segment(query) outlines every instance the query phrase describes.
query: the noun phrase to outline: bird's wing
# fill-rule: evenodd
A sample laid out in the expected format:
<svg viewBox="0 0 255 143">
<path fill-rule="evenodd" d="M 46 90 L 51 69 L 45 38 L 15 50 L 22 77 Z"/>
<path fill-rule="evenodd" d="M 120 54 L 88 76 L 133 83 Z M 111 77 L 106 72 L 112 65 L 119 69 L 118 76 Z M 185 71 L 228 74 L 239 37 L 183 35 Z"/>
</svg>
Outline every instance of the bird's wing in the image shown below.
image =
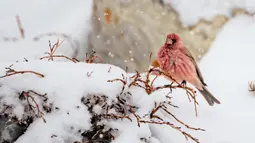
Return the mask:
<svg viewBox="0 0 255 143">
<path fill-rule="evenodd" d="M 196 70 L 197 76 L 198 74 L 199 79 L 204 86 L 207 86 L 205 82 L 204 81 L 203 77 L 199 68 L 194 58 L 187 48 L 184 47 L 183 50 L 184 48 L 183 54 L 184 52 L 186 56 L 190 58 L 190 59 L 194 65 Z"/>
</svg>

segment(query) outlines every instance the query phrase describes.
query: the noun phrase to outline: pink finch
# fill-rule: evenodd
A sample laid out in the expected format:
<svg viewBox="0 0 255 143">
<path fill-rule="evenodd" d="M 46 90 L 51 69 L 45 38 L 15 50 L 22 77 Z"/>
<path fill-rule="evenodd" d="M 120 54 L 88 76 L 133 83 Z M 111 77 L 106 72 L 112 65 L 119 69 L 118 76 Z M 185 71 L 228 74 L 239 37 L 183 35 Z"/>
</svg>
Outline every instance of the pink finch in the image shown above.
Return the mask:
<svg viewBox="0 0 255 143">
<path fill-rule="evenodd" d="M 200 92 L 204 97 L 208 103 L 211 107 L 214 103 L 220 104 L 220 101 L 218 100 L 210 93 L 206 87 L 207 86 L 204 80 L 195 60 L 189 51 L 184 46 L 180 38 L 177 34 L 169 34 L 167 36 L 165 44 L 160 48 L 157 54 L 157 62 L 152 63 L 156 65 L 158 64 L 161 69 L 166 72 L 174 78 L 175 80 L 180 81 L 188 82 L 194 85 Z"/>
</svg>

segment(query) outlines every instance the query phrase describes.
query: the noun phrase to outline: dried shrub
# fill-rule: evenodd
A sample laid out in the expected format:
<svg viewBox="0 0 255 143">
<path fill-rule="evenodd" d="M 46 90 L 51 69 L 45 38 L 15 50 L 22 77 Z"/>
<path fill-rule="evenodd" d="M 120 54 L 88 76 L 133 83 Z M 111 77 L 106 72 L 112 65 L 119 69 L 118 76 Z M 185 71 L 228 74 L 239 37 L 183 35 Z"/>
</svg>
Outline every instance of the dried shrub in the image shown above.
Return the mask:
<svg viewBox="0 0 255 143">
<path fill-rule="evenodd" d="M 75 50 L 74 51 L 74 55 L 73 53 L 72 57 L 76 57 L 79 51 L 79 48 L 80 46 L 77 40 L 73 39 L 74 38 L 70 35 L 68 35 L 64 33 L 52 32 L 48 32 L 50 33 L 45 33 L 39 34 L 39 35 L 32 38 L 34 41 L 38 41 L 44 37 L 51 37 L 53 36 L 64 39 L 64 41 L 68 42 L 70 45 L 71 49 Z"/>
<path fill-rule="evenodd" d="M 161 102 L 155 102 L 153 108 L 149 112 L 144 115 L 142 115 L 137 112 L 140 107 L 134 106 L 130 100 L 132 94 L 124 91 L 125 87 L 129 88 L 130 87 L 135 86 L 143 89 L 149 94 L 153 93 L 160 89 L 166 88 L 170 89 L 170 93 L 174 89 L 178 88 L 183 89 L 186 93 L 190 101 L 194 101 L 195 110 L 197 116 L 197 107 L 198 103 L 196 99 L 195 91 L 191 88 L 185 85 L 178 82 L 174 79 L 168 74 L 161 70 L 157 68 L 150 68 L 145 74 L 145 79 L 141 75 L 137 70 L 135 75 L 131 77 L 131 82 L 127 82 L 127 78 L 122 73 L 122 78 L 118 78 L 110 80 L 108 80 L 109 84 L 112 82 L 121 82 L 123 86 L 120 93 L 116 98 L 117 99 L 110 102 L 107 96 L 103 95 L 98 95 L 90 94 L 83 97 L 81 101 L 88 109 L 88 110 L 92 116 L 91 121 L 92 126 L 89 130 L 81 131 L 81 135 L 84 137 L 82 141 L 78 141 L 76 142 L 89 143 L 109 143 L 115 139 L 118 134 L 118 129 L 110 128 L 112 127 L 106 125 L 101 121 L 118 120 L 123 120 L 127 121 L 131 123 L 136 122 L 139 128 L 141 124 L 145 124 L 164 125 L 174 129 L 180 132 L 187 140 L 191 139 L 197 143 L 200 141 L 182 128 L 185 128 L 190 130 L 201 131 L 206 131 L 201 128 L 196 128 L 186 124 L 182 121 L 175 115 L 171 112 L 170 108 L 179 108 L 171 102 L 171 97 L 165 94 L 165 101 Z M 47 102 L 48 100 L 46 94 L 40 94 L 32 90 L 18 92 L 20 101 L 25 101 L 25 110 L 31 111 L 30 115 L 24 117 L 27 117 L 20 120 L 25 122 L 28 117 L 33 119 L 38 118 L 43 118 L 44 113 L 49 113 L 53 110 L 53 105 Z M 55 55 L 56 50 L 57 50 L 63 41 L 58 40 L 53 46 L 49 43 L 50 51 L 46 57 L 42 57 L 41 59 L 48 58 L 48 60 L 53 60 L 53 58 L 58 57 L 66 58 L 70 60 L 75 63 L 79 61 L 65 56 L 59 55 Z M 151 80 L 150 75 L 154 73 L 158 73 L 155 75 L 162 75 L 173 81 L 171 84 L 165 85 L 158 87 L 154 87 L 154 83 L 158 76 Z M 44 75 L 40 73 L 33 71 L 18 71 L 11 68 L 12 66 L 6 68 L 7 70 L 6 75 L 0 77 L 1 78 L 18 74 L 22 74 L 27 73 L 34 74 L 40 77 L 44 77 Z M 85 63 L 95 63 L 97 58 L 103 61 L 99 57 L 95 56 L 95 52 L 94 51 L 90 57 L 86 56 Z M 179 125 L 177 125 L 165 118 L 160 116 L 159 111 L 164 112 L 174 119 Z M 12 105 L 5 105 L 6 107 L 4 111 L 0 111 L 0 113 L 5 114 L 12 110 Z M 143 141 L 147 142 L 150 140 L 147 138 L 142 136 Z M 88 77 L 91 77 L 93 71 L 87 74 Z M 110 72 L 111 68 L 107 71 Z M 99 108 L 100 110 L 96 109 L 94 108 Z M 57 107 L 54 108 L 57 110 Z"/>
<path fill-rule="evenodd" d="M 113 129 L 99 122 L 103 120 L 123 120 L 130 121 L 130 123 L 134 123 L 133 119 L 137 122 L 137 126 L 141 127 L 140 124 L 148 124 L 165 125 L 170 127 L 180 132 L 187 140 L 190 139 L 198 143 L 200 141 L 187 132 L 182 129 L 182 126 L 187 128 L 187 129 L 199 131 L 205 131 L 205 129 L 192 127 L 188 125 L 179 119 L 172 113 L 170 112 L 170 108 L 178 108 L 178 106 L 172 104 L 171 99 L 167 94 L 166 96 L 166 100 L 159 103 L 155 102 L 154 108 L 148 113 L 144 115 L 140 115 L 136 112 L 140 107 L 133 106 L 129 100 L 132 94 L 128 92 L 124 92 L 117 96 L 117 102 L 112 100 L 112 104 L 108 104 L 108 97 L 101 95 L 89 95 L 81 99 L 82 103 L 88 107 L 88 109 L 92 115 L 91 121 L 92 129 L 88 131 L 84 131 L 83 135 L 86 140 L 83 140 L 83 142 L 88 142 L 95 143 L 92 141 L 99 141 L 105 143 L 111 142 L 115 138 L 114 134 L 118 133 L 118 129 Z M 168 121 L 163 117 L 161 117 L 157 114 L 160 110 L 166 113 L 181 125 L 181 126 L 178 126 Z M 100 113 L 96 113 L 93 109 L 97 106 L 101 107 Z M 123 79 L 113 80 L 114 81 L 120 81 L 126 84 Z M 144 138 L 146 143 L 149 139 Z"/>
<path fill-rule="evenodd" d="M 45 54 L 49 55 L 47 56 L 41 57 L 40 60 L 47 58 L 49 62 L 50 60 L 53 61 L 53 58 L 64 58 L 69 60 L 75 63 L 80 61 L 76 60 L 78 59 L 67 57 L 69 56 L 61 55 L 56 55 L 55 53 L 56 51 L 64 41 L 63 39 L 61 42 L 58 40 L 57 41 L 53 46 L 49 40 L 49 47 L 50 51 L 45 53 Z"/>
<path fill-rule="evenodd" d="M 47 94 L 40 94 L 32 90 L 27 90 L 29 91 L 23 91 L 20 93 L 19 94 L 19 99 L 21 100 L 25 100 L 27 101 L 27 105 L 32 112 L 34 113 L 35 117 L 37 117 L 42 118 L 45 123 L 46 123 L 46 121 L 43 117 L 44 113 L 41 110 L 39 105 L 36 100 L 34 96 L 37 96 L 43 98 L 43 100 L 41 101 L 46 102 L 48 99 Z M 43 108 L 46 112 L 50 112 L 51 110 L 51 108 L 50 107 L 42 106 L 45 108 Z"/>
<path fill-rule="evenodd" d="M 92 50 L 92 52 L 89 57 L 87 52 L 86 54 L 85 61 L 83 62 L 88 63 L 95 63 L 97 59 L 98 61 L 99 59 L 99 62 L 103 63 L 103 61 L 99 56 L 95 55 L 96 53 L 97 52 Z"/>
<path fill-rule="evenodd" d="M 15 70 L 12 68 L 10 68 L 14 65 L 10 65 L 9 67 L 6 67 L 7 71 L 6 70 L 6 75 L 2 76 L 0 76 L 0 78 L 2 78 L 15 75 L 18 74 L 23 74 L 28 73 L 36 75 L 43 78 L 44 76 L 44 75 L 38 72 L 37 72 L 30 70 L 25 70 L 19 71 Z"/>
<path fill-rule="evenodd" d="M 180 83 L 173 78 L 167 73 L 163 71 L 158 68 L 149 68 L 148 72 L 145 73 L 145 79 L 143 79 L 141 75 L 137 70 L 135 75 L 131 77 L 132 79 L 131 83 L 127 83 L 127 81 L 123 75 L 122 79 L 117 78 L 112 80 L 107 81 L 110 82 L 114 82 L 119 81 L 123 83 L 123 87 L 121 92 L 120 95 L 122 95 L 124 88 L 127 84 L 128 87 L 134 86 L 142 88 L 149 94 L 156 91 L 160 89 L 166 88 L 170 89 L 170 94 L 173 89 L 174 89 L 178 88 L 183 89 L 188 97 L 189 101 L 193 100 L 196 115 L 197 117 L 197 108 L 198 102 L 196 101 L 196 97 L 195 93 L 196 93 L 192 88 L 188 87 L 184 84 Z M 188 129 L 192 130 L 201 131 L 205 131 L 204 129 L 192 127 L 186 124 L 175 116 L 175 115 L 170 112 L 170 107 L 178 108 L 178 106 L 172 104 L 171 102 L 171 98 L 167 95 L 166 96 L 166 101 L 162 102 L 159 103 L 155 102 L 155 107 L 148 113 L 149 117 L 150 118 L 146 118 L 146 116 L 143 116 L 136 113 L 136 109 L 135 109 L 129 104 L 125 101 L 124 103 L 120 105 L 124 105 L 125 111 L 129 111 L 125 113 L 123 117 L 123 114 L 119 115 L 114 115 L 115 117 L 119 117 L 129 119 L 132 121 L 130 116 L 133 115 L 136 119 L 138 127 L 141 123 L 145 124 L 149 124 L 166 125 L 180 132 L 187 140 L 190 139 L 198 143 L 199 143 L 199 140 L 183 130 L 180 126 L 177 126 L 173 123 L 172 123 L 161 117 L 156 114 L 159 110 L 163 111 L 173 118 L 176 121 Z M 156 79 L 159 75 L 162 75 L 169 79 L 171 79 L 172 83 L 167 85 L 165 85 L 158 87 L 154 87 L 153 84 Z M 155 71 L 157 76 L 152 80 L 150 80 L 150 74 L 155 73 Z"/>
</svg>

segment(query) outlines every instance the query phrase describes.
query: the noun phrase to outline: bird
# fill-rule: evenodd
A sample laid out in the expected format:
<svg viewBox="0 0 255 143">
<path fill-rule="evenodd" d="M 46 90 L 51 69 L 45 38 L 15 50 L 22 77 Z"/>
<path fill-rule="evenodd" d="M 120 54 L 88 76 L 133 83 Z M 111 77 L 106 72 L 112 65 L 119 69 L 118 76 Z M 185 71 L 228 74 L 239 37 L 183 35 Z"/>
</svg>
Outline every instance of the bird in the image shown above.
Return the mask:
<svg viewBox="0 0 255 143">
<path fill-rule="evenodd" d="M 181 82 L 185 85 L 187 81 L 188 82 L 196 87 L 198 90 L 203 96 L 210 106 L 214 106 L 214 103 L 219 104 L 221 104 L 219 100 L 213 96 L 211 92 L 207 89 L 207 84 L 206 84 L 199 68 L 194 58 L 187 48 L 184 45 L 181 39 L 178 35 L 174 33 L 171 33 L 167 35 L 166 40 L 164 44 L 158 51 L 157 56 L 157 60 L 153 61 L 152 65 L 159 67 L 159 68 L 173 77 L 176 81 Z"/>
</svg>

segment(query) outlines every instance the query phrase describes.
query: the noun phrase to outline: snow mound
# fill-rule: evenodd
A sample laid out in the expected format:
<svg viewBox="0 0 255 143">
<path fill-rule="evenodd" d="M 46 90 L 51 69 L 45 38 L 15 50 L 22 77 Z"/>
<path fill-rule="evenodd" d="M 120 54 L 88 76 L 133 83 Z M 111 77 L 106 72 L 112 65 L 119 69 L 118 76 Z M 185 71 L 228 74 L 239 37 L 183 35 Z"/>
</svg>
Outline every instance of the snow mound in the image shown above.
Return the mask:
<svg viewBox="0 0 255 143">
<path fill-rule="evenodd" d="M 68 56 L 79 58 L 84 58 L 87 48 L 88 36 L 90 32 L 91 28 L 91 20 L 90 20 L 92 13 L 92 0 L 82 1 L 77 0 L 71 1 L 64 1 L 60 0 L 52 1 L 37 1 L 23 0 L 25 1 L 9 0 L 11 1 L 1 2 L 0 7 L 1 11 L 0 18 L 0 50 L 2 51 L 0 54 L 0 61 L 13 61 L 20 60 L 22 55 L 27 58 L 32 57 L 37 58 L 36 56 L 43 54 L 48 48 L 48 44 L 47 44 L 50 39 L 53 44 L 57 39 L 61 40 L 65 40 L 63 47 L 59 52 Z M 25 37 L 24 39 L 21 38 L 21 34 L 18 27 L 16 16 L 18 16 L 21 23 L 21 27 L 23 28 Z"/>
<path fill-rule="evenodd" d="M 177 11 L 180 15 L 180 18 L 184 25 L 188 26 L 193 25 L 199 21 L 199 19 L 202 19 L 211 20 L 217 15 L 224 15 L 230 17 L 232 9 L 237 8 L 242 8 L 248 11 L 249 12 L 254 13 L 255 11 L 255 2 L 252 0 L 194 0 L 190 1 L 186 0 L 164 0 L 164 2 L 169 3 L 173 4 L 172 5 Z"/>
<path fill-rule="evenodd" d="M 151 72 L 144 73 L 128 74 L 123 70 L 115 66 L 107 64 L 100 64 L 77 62 L 78 63 L 37 60 L 16 62 L 15 64 L 1 62 L 0 65 L 0 100 L 0 111 L 1 115 L 15 118 L 20 123 L 29 125 L 27 131 L 14 142 L 17 143 L 28 143 L 26 142 L 51 143 L 82 142 L 90 141 L 107 143 L 111 141 L 114 143 L 138 142 L 145 143 L 155 143 L 162 142 L 151 127 L 164 127 L 174 131 L 178 134 L 181 134 L 182 138 L 197 141 L 199 140 L 188 133 L 191 129 L 201 133 L 204 129 L 194 128 L 182 122 L 174 113 L 178 108 L 171 100 L 176 97 L 171 93 L 169 89 L 176 90 L 181 89 L 186 102 L 189 102 L 183 86 L 177 83 L 176 85 L 165 82 L 169 86 L 163 88 L 163 84 L 156 81 L 163 81 L 162 77 L 156 78 L 149 73 Z M 191 116 L 195 116 L 194 106 L 191 102 L 192 109 Z M 192 92 L 192 90 L 187 89 L 186 92 Z"/>
<path fill-rule="evenodd" d="M 218 115 L 213 115 L 209 121 L 210 125 L 209 124 L 210 133 L 206 136 L 201 137 L 209 143 L 222 142 L 229 142 L 233 143 L 246 142 L 253 142 L 253 136 L 252 132 L 255 126 L 254 120 L 255 120 L 254 112 L 255 104 L 254 105 L 255 100 L 254 95 L 249 91 L 249 82 L 254 80 L 255 67 L 253 66 L 254 62 L 254 46 L 255 20 L 253 17 L 245 16 L 240 16 L 228 22 L 221 31 L 214 42 L 210 51 L 203 59 L 200 64 L 203 70 L 202 71 L 208 81 L 208 84 L 211 90 L 219 97 L 223 104 L 213 111 Z"/>
<path fill-rule="evenodd" d="M 254 76 L 255 71 L 254 62 L 254 47 L 255 20 L 253 17 L 245 16 L 239 16 L 229 21 L 222 29 L 219 33 L 208 53 L 199 64 L 202 73 L 210 91 L 221 101 L 220 105 L 209 107 L 206 102 L 202 102 L 202 96 L 198 96 L 197 99 L 199 101 L 198 112 L 198 117 L 192 116 L 190 112 L 187 112 L 190 107 L 190 105 L 186 103 L 182 96 L 177 96 L 178 92 L 174 92 L 175 97 L 172 102 L 181 107 L 178 112 L 173 112 L 186 123 L 191 124 L 194 126 L 202 127 L 207 130 L 202 133 L 191 131 L 191 134 L 199 138 L 201 143 L 230 143 L 253 142 L 254 138 L 253 132 L 255 125 L 254 121 L 255 119 L 254 113 L 255 101 L 254 93 L 249 91 L 249 82 L 253 81 L 254 85 Z M 181 135 L 176 133 L 168 128 L 155 126 L 151 128 L 157 138 L 163 143 L 175 142 L 173 143 L 185 142 Z M 170 135 L 175 137 L 173 138 L 169 138 Z M 164 81 L 159 81 L 163 84 Z"/>
<path fill-rule="evenodd" d="M 85 106 L 82 105 L 81 98 L 90 94 L 103 94 L 111 99 L 114 99 L 121 89 L 122 85 L 116 82 L 109 84 L 107 80 L 121 77 L 121 75 L 126 73 L 122 69 L 106 64 L 89 64 L 79 63 L 75 64 L 68 62 L 69 63 L 38 61 L 34 61 L 32 62 L 25 62 L 17 63 L 11 67 L 17 71 L 34 71 L 43 75 L 43 77 L 31 73 L 27 73 L 6 77 L 1 79 L 1 88 L 0 95 L 1 103 L 0 107 L 2 112 L 7 106 L 11 106 L 13 115 L 20 119 L 25 119 L 34 114 L 26 111 L 29 109 L 27 99 L 33 108 L 38 105 L 40 110 L 47 108 L 53 114 L 46 114 L 46 112 L 38 113 L 37 109 L 35 108 L 34 115 L 41 115 L 47 123 L 44 123 L 42 119 L 35 120 L 24 135 L 16 141 L 18 143 L 35 142 L 69 142 L 61 138 L 66 138 L 72 140 L 82 138 L 73 133 L 79 130 L 84 130 L 90 128 L 90 120 L 91 116 Z M 8 63 L 0 63 L 1 70 L 0 74 L 5 75 L 4 67 L 8 67 Z M 111 66 L 111 73 L 107 72 Z M 50 137 L 55 134 L 57 137 Z M 37 103 L 34 101 L 40 101 Z M 36 95 L 33 91 L 37 93 Z"/>
</svg>

